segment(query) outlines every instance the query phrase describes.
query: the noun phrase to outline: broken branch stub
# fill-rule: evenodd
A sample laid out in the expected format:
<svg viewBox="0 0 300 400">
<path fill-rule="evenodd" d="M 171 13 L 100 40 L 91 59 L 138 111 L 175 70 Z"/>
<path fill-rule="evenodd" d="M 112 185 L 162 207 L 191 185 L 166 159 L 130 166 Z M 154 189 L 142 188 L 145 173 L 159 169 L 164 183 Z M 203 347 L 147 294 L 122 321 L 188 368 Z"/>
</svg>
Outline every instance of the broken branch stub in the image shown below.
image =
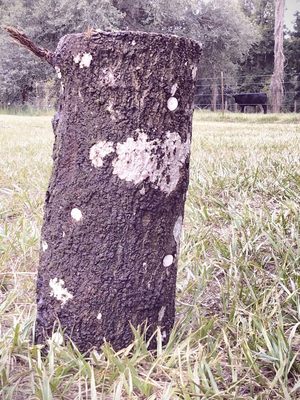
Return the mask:
<svg viewBox="0 0 300 400">
<path fill-rule="evenodd" d="M 53 155 L 53 169 L 46 198 L 42 231 L 42 244 L 37 285 L 37 304 L 36 341 L 43 344 L 51 333 L 55 322 L 58 317 L 62 327 L 83 352 L 94 347 L 99 349 L 105 338 L 116 350 L 128 345 L 132 339 L 130 323 L 135 327 L 146 322 L 148 327 L 147 335 L 151 335 L 159 325 L 162 330 L 163 341 L 167 341 L 174 322 L 175 304 L 176 272 L 179 253 L 179 242 L 188 181 L 195 71 L 200 53 L 199 45 L 193 41 L 173 36 L 135 32 L 99 32 L 87 37 L 83 34 L 71 34 L 62 38 L 52 59 L 63 88 L 54 126 L 55 140 Z"/>
<path fill-rule="evenodd" d="M 45 60 L 51 65 L 53 65 L 53 53 L 46 49 L 36 45 L 30 38 L 28 38 L 26 34 L 20 31 L 15 28 L 10 26 L 7 26 L 3 28 L 9 35 L 13 40 L 34 54 L 38 57 Z"/>
</svg>

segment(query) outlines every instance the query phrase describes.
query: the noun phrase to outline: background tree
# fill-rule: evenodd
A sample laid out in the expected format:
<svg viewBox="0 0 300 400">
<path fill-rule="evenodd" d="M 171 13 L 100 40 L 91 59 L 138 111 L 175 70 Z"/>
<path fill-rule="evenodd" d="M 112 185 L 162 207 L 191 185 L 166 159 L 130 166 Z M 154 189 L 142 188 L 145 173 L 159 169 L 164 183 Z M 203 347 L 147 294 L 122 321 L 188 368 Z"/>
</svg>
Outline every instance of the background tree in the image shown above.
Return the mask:
<svg viewBox="0 0 300 400">
<path fill-rule="evenodd" d="M 253 92 L 268 91 L 271 76 L 273 71 L 274 59 L 274 0 L 241 0 L 242 8 L 244 12 L 251 20 L 257 29 L 257 40 L 249 49 L 247 56 L 244 61 L 240 64 L 238 73 L 237 86 L 239 92 Z"/>
<path fill-rule="evenodd" d="M 286 91 L 290 94 L 287 97 L 288 101 L 287 105 L 289 110 L 292 111 L 296 109 L 296 111 L 300 111 L 300 49 L 300 12 L 295 12 L 295 21 L 294 25 L 293 30 L 288 32 L 288 35 L 285 42 L 285 57 L 286 61 L 285 74 L 287 83 L 285 86 Z"/>
<path fill-rule="evenodd" d="M 285 0 L 275 0 L 275 14 L 274 37 L 274 71 L 272 76 L 270 88 L 271 92 L 271 96 L 272 108 L 273 112 L 280 112 L 282 104 L 284 92 L 283 84 L 284 78 L 284 59 L 283 42 L 284 10 Z"/>
<path fill-rule="evenodd" d="M 171 3 L 166 0 L 152 0 L 145 2 L 138 0 L 134 3 L 130 0 L 75 0 L 53 1 L 43 0 L 17 0 L 13 3 L 6 0 L 0 18 L 2 24 L 10 24 L 23 28 L 40 45 L 49 44 L 50 49 L 54 48 L 58 38 L 66 33 L 84 31 L 88 26 L 107 30 L 116 29 L 152 31 L 188 36 L 202 43 L 205 60 L 200 64 L 201 76 L 206 77 L 218 76 L 222 69 L 230 76 L 237 70 L 240 62 L 246 55 L 255 38 L 255 29 L 248 17 L 244 15 L 236 1 L 224 2 L 220 0 L 205 1 L 201 0 L 175 0 Z M 4 55 L 0 61 L 0 69 L 4 71 L 0 93 L 2 103 L 25 103 L 29 100 L 34 100 L 36 95 L 36 85 L 42 86 L 49 81 L 50 72 L 48 68 L 39 66 L 34 58 L 22 51 L 20 55 L 15 51 L 15 47 L 8 43 L 7 38 L 2 34 L 1 50 Z M 215 93 L 213 103 L 216 103 L 216 86 L 213 79 L 210 85 L 204 85 L 200 90 L 200 94 L 206 94 L 210 100 L 211 92 Z M 11 67 L 13 59 L 15 65 L 23 65 L 19 69 Z"/>
</svg>

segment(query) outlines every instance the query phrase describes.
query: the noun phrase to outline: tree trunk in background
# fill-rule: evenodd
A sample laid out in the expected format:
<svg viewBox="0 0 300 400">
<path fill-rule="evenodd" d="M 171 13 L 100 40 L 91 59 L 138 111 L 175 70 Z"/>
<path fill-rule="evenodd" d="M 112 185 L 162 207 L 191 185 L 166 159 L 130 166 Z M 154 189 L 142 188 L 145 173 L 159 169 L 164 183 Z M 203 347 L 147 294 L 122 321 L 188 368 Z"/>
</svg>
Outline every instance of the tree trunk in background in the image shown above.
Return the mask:
<svg viewBox="0 0 300 400">
<path fill-rule="evenodd" d="M 270 89 L 271 91 L 272 111 L 276 113 L 280 112 L 282 105 L 284 93 L 283 83 L 284 79 L 284 64 L 283 41 L 283 34 L 284 16 L 284 12 L 285 0 L 275 0 L 275 15 L 274 38 L 275 42 L 274 47 L 274 71 L 272 76 Z"/>
<path fill-rule="evenodd" d="M 215 77 L 214 79 L 211 86 L 211 92 L 212 90 L 211 99 L 211 110 L 215 112 L 217 109 L 217 105 L 218 89 L 217 82 L 216 84 Z"/>
<path fill-rule="evenodd" d="M 129 344 L 132 339 L 130 324 L 137 326 L 147 321 L 149 337 L 157 326 L 161 326 L 163 338 L 167 341 L 174 321 L 176 274 L 181 229 L 188 181 L 194 86 L 200 50 L 198 44 L 190 40 L 173 36 L 133 32 L 97 33 L 88 35 L 72 34 L 62 38 L 51 61 L 55 67 L 64 89 L 60 100 L 59 111 L 54 120 L 55 141 L 53 155 L 53 170 L 46 197 L 37 288 L 37 302 L 36 341 L 41 344 L 51 335 L 57 318 L 65 331 L 83 352 L 95 346 L 98 350 L 105 338 L 117 350 Z"/>
</svg>

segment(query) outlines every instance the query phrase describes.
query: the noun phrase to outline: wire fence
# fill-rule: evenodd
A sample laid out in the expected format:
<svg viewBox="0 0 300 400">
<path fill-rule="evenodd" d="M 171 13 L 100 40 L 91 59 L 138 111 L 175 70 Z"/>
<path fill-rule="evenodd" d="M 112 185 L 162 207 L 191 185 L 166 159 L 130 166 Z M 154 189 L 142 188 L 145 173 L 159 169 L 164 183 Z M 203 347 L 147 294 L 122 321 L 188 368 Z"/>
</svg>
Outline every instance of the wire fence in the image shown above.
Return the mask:
<svg viewBox="0 0 300 400">
<path fill-rule="evenodd" d="M 208 109 L 214 111 L 222 110 L 236 112 L 240 110 L 235 102 L 233 95 L 243 93 L 266 93 L 268 98 L 268 108 L 271 109 L 271 102 L 270 87 L 272 74 L 259 74 L 239 75 L 235 78 L 225 73 L 219 76 L 199 78 L 196 85 L 194 104 L 196 109 Z M 0 99 L 0 108 L 9 108 L 15 106 L 28 107 L 39 110 L 47 110 L 55 107 L 56 102 L 59 91 L 59 86 L 54 80 L 36 82 L 30 90 L 21 99 L 19 87 L 14 91 L 15 97 L 11 95 L 6 97 L 1 95 Z M 282 106 L 282 112 L 300 112 L 300 74 L 287 74 L 283 82 L 284 90 L 284 96 Z M 256 108 L 248 106 L 246 112 L 255 112 L 259 111 L 259 107 Z"/>
<path fill-rule="evenodd" d="M 271 92 L 270 87 L 272 74 L 262 74 L 240 75 L 235 79 L 231 76 L 221 73 L 220 76 L 200 78 L 196 84 L 195 97 L 194 101 L 196 109 L 209 109 L 216 112 L 220 110 L 237 112 L 241 109 L 235 102 L 233 95 L 244 93 L 265 93 L 268 99 L 266 107 L 271 108 Z M 282 112 L 300 112 L 300 75 L 294 74 L 287 74 L 283 82 L 284 94 L 282 105 Z M 247 112 L 256 112 L 261 110 L 261 106 L 254 107 L 249 104 L 244 104 Z"/>
</svg>

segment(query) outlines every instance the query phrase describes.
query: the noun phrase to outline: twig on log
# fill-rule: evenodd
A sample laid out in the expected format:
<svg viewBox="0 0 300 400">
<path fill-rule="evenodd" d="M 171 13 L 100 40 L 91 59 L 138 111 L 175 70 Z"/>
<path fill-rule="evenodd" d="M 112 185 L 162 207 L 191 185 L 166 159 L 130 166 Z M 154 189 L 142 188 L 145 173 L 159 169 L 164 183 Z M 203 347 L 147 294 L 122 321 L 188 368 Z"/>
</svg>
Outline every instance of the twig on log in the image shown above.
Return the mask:
<svg viewBox="0 0 300 400">
<path fill-rule="evenodd" d="M 4 29 L 10 36 L 13 40 L 27 49 L 33 53 L 40 58 L 46 60 L 49 64 L 53 66 L 53 53 L 48 50 L 44 48 L 40 47 L 33 43 L 33 41 L 26 36 L 26 35 L 15 28 L 10 26 L 5 26 Z"/>
</svg>

